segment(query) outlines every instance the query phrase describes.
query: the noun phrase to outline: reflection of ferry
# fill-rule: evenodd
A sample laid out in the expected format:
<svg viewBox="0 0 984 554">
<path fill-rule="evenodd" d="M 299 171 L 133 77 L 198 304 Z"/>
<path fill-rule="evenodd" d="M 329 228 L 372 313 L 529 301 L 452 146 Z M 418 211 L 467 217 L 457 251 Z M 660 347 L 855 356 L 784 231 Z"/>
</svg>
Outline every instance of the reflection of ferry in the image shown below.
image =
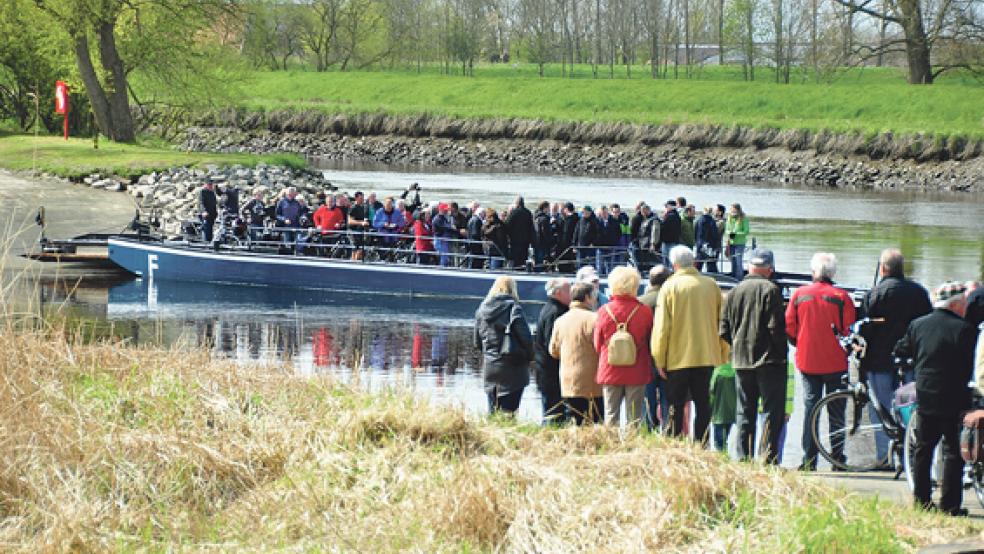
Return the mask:
<svg viewBox="0 0 984 554">
<path fill-rule="evenodd" d="M 117 323 L 128 322 L 125 326 L 134 341 L 151 340 L 169 342 L 187 341 L 239 361 L 292 361 L 301 372 L 361 367 L 376 370 L 409 368 L 441 374 L 478 367 L 478 353 L 471 345 L 472 319 L 477 302 L 410 298 L 395 296 L 379 298 L 375 295 L 232 285 L 132 281 L 114 286 L 108 292 L 107 317 Z M 527 312 L 535 318 L 535 306 Z"/>
</svg>

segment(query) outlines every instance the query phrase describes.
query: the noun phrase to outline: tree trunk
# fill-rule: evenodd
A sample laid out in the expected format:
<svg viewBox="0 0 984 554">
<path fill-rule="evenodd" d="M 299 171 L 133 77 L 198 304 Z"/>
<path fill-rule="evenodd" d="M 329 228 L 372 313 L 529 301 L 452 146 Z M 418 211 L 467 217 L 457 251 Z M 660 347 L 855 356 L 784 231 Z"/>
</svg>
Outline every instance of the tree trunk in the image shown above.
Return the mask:
<svg viewBox="0 0 984 554">
<path fill-rule="evenodd" d="M 78 68 L 98 127 L 103 134 L 112 137 L 113 125 L 113 120 L 108 99 L 98 79 L 97 74 L 92 62 L 87 38 L 84 33 L 75 38 L 74 47 Z"/>
<path fill-rule="evenodd" d="M 719 0 L 718 5 L 718 32 L 719 66 L 724 66 L 724 39 L 723 35 L 724 23 L 724 0 Z"/>
<path fill-rule="evenodd" d="M 905 35 L 905 44 L 909 71 L 908 82 L 912 84 L 931 84 L 933 80 L 930 53 L 930 46 L 925 31 L 919 0 L 899 0 L 899 7 L 901 18 L 901 22 Z"/>
<path fill-rule="evenodd" d="M 135 129 L 129 103 L 127 78 L 123 63 L 116 47 L 114 28 L 116 23 L 105 21 L 100 24 L 98 29 L 100 60 L 103 67 L 108 73 L 107 82 L 107 89 L 109 104 L 112 120 L 112 126 L 108 135 L 113 140 L 119 142 L 135 142 Z"/>
</svg>

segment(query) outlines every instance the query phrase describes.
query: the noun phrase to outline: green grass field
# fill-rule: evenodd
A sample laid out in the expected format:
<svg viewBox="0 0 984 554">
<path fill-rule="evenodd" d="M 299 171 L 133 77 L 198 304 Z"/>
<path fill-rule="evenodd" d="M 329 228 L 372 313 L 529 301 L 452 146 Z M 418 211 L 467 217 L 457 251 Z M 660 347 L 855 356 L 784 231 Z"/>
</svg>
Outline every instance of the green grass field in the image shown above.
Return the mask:
<svg viewBox="0 0 984 554">
<path fill-rule="evenodd" d="M 307 164 L 301 156 L 286 154 L 264 155 L 181 152 L 160 144 L 130 145 L 101 140 L 98 150 L 94 149 L 91 139 L 72 139 L 66 141 L 60 137 L 42 136 L 37 138 L 27 135 L 0 136 L 0 168 L 15 170 L 30 170 L 36 167 L 39 172 L 45 172 L 68 178 L 84 176 L 94 173 L 128 175 L 152 172 L 180 166 L 228 165 L 235 164 L 254 166 L 259 162 L 296 167 L 302 167 Z"/>
<path fill-rule="evenodd" d="M 591 79 L 590 66 L 578 66 L 575 78 L 559 78 L 559 66 L 549 66 L 550 77 L 538 78 L 535 65 L 501 65 L 476 68 L 476 77 L 447 76 L 436 73 L 434 66 L 419 74 L 409 71 L 326 73 L 303 71 L 253 73 L 241 89 L 242 106 L 258 109 L 315 109 L 333 113 L 385 112 L 391 114 L 434 114 L 465 118 L 526 118 L 558 121 L 623 122 L 655 124 L 672 123 L 700 123 L 767 128 L 822 130 L 871 134 L 887 131 L 899 134 L 926 133 L 942 136 L 984 137 L 984 87 L 968 77 L 957 75 L 930 86 L 908 86 L 897 70 L 869 70 L 846 73 L 830 84 L 802 82 L 786 85 L 775 84 L 765 70 L 755 82 L 740 81 L 739 68 L 708 68 L 696 79 L 650 80 L 645 67 L 635 66 L 632 79 L 625 79 L 624 68 L 616 67 L 616 78 Z"/>
</svg>

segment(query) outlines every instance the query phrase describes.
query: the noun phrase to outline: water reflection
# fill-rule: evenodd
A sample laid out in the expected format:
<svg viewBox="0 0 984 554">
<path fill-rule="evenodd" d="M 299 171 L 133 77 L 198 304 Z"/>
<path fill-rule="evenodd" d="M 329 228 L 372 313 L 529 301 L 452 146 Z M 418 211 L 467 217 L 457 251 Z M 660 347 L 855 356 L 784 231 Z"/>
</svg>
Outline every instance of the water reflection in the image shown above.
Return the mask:
<svg viewBox="0 0 984 554">
<path fill-rule="evenodd" d="M 472 318 L 478 301 L 438 300 L 397 295 L 338 293 L 320 290 L 294 290 L 226 285 L 131 281 L 110 287 L 106 296 L 104 317 L 115 326 L 117 333 L 138 344 L 181 345 L 206 348 L 216 355 L 247 363 L 270 364 L 286 363 L 301 375 L 328 373 L 344 381 L 375 391 L 395 387 L 418 391 L 438 401 L 462 405 L 476 413 L 485 411 L 480 354 L 472 345 Z M 519 416 L 532 420 L 539 419 L 539 399 L 532 385 L 524 396 Z M 533 322 L 538 306 L 527 306 L 528 319 Z"/>
</svg>

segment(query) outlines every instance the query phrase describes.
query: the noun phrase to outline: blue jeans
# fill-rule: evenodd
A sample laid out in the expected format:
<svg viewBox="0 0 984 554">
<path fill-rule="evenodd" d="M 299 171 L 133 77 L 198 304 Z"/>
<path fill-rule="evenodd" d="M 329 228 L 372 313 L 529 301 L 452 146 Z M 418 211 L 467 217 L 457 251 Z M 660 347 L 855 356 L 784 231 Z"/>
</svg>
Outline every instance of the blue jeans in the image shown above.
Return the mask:
<svg viewBox="0 0 984 554">
<path fill-rule="evenodd" d="M 543 264 L 546 258 L 549 251 L 546 249 L 534 248 L 534 271 L 538 272 L 542 272 L 546 269 Z"/>
<path fill-rule="evenodd" d="M 504 259 L 501 257 L 491 256 L 489 260 L 489 269 L 499 269 L 503 267 Z"/>
<path fill-rule="evenodd" d="M 650 431 L 655 430 L 659 427 L 665 427 L 666 419 L 669 412 L 669 403 L 665 391 L 665 382 L 655 369 L 653 379 L 645 386 L 646 416 L 646 421 L 647 427 Z M 662 416 L 662 423 L 660 420 L 659 414 Z"/>
<path fill-rule="evenodd" d="M 213 238 L 214 219 L 202 219 L 202 235 L 203 241 L 207 242 L 211 242 Z"/>
<path fill-rule="evenodd" d="M 726 424 L 712 423 L 713 443 L 714 449 L 720 452 L 727 452 L 727 441 L 733 424 L 729 423 Z"/>
<path fill-rule="evenodd" d="M 745 245 L 731 245 L 731 254 L 730 258 L 731 262 L 731 272 L 733 277 L 737 280 L 741 280 L 744 276 L 743 263 L 743 258 L 745 250 Z"/>
<path fill-rule="evenodd" d="M 665 242 L 661 245 L 662 263 L 668 267 L 670 263 L 669 258 L 669 253 L 671 249 L 679 245 L 676 243 L 665 243 Z"/>
<path fill-rule="evenodd" d="M 595 256 L 595 251 L 588 247 L 577 247 L 576 252 L 576 262 L 577 268 L 580 268 L 589 265 L 596 261 Z"/>
<path fill-rule="evenodd" d="M 802 446 L 804 454 L 803 465 L 812 469 L 816 468 L 818 452 L 817 447 L 812 438 L 812 430 L 810 424 L 810 417 L 815 406 L 823 396 L 837 390 L 845 389 L 846 384 L 842 381 L 847 372 L 839 372 L 834 374 L 820 375 L 808 375 L 802 373 L 804 389 L 804 417 L 802 441 Z M 845 419 L 846 401 L 839 407 L 829 403 L 828 419 L 828 430 L 832 433 L 843 428 Z M 838 444 L 832 444 L 833 454 L 838 457 L 843 457 L 843 441 Z"/>
<path fill-rule="evenodd" d="M 449 267 L 451 259 L 450 253 L 450 244 L 446 238 L 435 238 L 434 243 L 435 249 L 439 255 L 439 265 L 442 267 Z"/>
</svg>

